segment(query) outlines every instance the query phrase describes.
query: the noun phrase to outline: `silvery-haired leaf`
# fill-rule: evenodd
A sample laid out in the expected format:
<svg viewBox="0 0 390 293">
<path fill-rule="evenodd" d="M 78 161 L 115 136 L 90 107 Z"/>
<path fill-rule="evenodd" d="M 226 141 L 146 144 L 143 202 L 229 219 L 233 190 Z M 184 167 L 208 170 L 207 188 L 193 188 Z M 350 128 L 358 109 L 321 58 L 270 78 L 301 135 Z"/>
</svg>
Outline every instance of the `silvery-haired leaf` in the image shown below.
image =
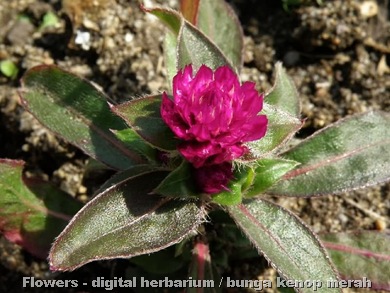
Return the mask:
<svg viewBox="0 0 390 293">
<path fill-rule="evenodd" d="M 288 173 L 269 190 L 274 194 L 293 196 L 306 196 L 333 194 L 377 184 L 389 180 L 390 176 L 390 113 L 375 111 L 348 117 L 326 127 L 301 142 L 293 148 L 282 155 L 286 159 L 293 160 L 301 163 L 298 167 Z"/>
<path fill-rule="evenodd" d="M 204 221 L 205 209 L 192 202 L 171 200 L 150 193 L 155 187 L 168 173 L 163 171 L 158 171 L 127 178 L 119 181 L 95 197 L 80 210 L 57 239 L 52 247 L 49 257 L 51 268 L 55 270 L 72 270 L 86 263 L 96 260 L 119 258 L 128 258 L 139 255 L 155 252 L 179 242 L 185 238 L 194 235 L 196 228 Z"/>
<path fill-rule="evenodd" d="M 315 291 L 320 293 L 324 292 L 342 292 L 337 288 L 331 288 L 327 286 L 328 281 L 338 281 L 338 277 L 336 272 L 333 267 L 325 250 L 313 232 L 297 217 L 283 208 L 265 200 L 258 199 L 254 200 L 244 200 L 242 204 L 229 206 L 225 207 L 230 215 L 252 243 L 257 249 L 277 270 L 282 277 L 289 280 L 301 281 L 310 280 L 321 282 L 322 286 Z M 300 292 L 313 292 L 313 287 L 307 286 L 303 288 L 295 288 Z"/>
</svg>

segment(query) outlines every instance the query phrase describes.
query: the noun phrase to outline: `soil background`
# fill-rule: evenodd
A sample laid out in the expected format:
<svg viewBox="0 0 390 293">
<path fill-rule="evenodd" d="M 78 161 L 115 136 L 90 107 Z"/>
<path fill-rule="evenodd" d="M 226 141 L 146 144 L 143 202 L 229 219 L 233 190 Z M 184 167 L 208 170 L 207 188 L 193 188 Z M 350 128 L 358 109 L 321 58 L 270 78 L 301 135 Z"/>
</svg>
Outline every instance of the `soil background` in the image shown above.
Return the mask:
<svg viewBox="0 0 390 293">
<path fill-rule="evenodd" d="M 10 59 L 19 67 L 18 77 L 11 79 L 0 74 L 0 157 L 26 161 L 26 173 L 49 180 L 81 201 L 87 201 L 99 185 L 107 178 L 107 174 L 89 176 L 86 172 L 87 156 L 44 128 L 21 107 L 18 95 L 19 79 L 27 69 L 40 64 L 56 64 L 69 71 L 91 80 L 104 90 L 114 101 L 121 102 L 147 94 L 160 92 L 167 89 L 162 53 L 163 27 L 158 21 L 140 10 L 137 1 L 113 0 L 41 0 L 0 0 L 0 60 Z M 303 138 L 345 116 L 375 109 L 390 111 L 390 5 L 388 0 L 366 1 L 307 1 L 286 11 L 279 0 L 230 0 L 231 4 L 238 15 L 245 33 L 244 67 L 241 74 L 242 81 L 255 81 L 260 92 L 271 89 L 275 62 L 282 61 L 296 85 L 302 101 L 303 117 L 307 121 L 297 137 Z M 390 184 L 384 184 L 376 187 L 343 194 L 312 199 L 274 198 L 276 202 L 296 213 L 318 233 L 363 230 L 379 230 L 386 233 L 390 215 Z M 91 263 L 71 273 L 54 273 L 49 271 L 46 261 L 38 259 L 0 237 L 0 292 L 59 292 L 34 288 L 21 288 L 21 277 L 91 280 L 98 276 L 106 278 L 125 277 L 134 266 L 126 260 L 108 261 Z M 276 274 L 261 257 L 229 262 L 221 273 L 236 279 L 271 279 Z M 60 18 L 56 26 L 41 28 L 44 16 L 50 10 Z M 177 0 L 152 2 L 177 9 Z M 95 289 L 85 288 L 73 292 L 100 292 Z M 349 289 L 344 292 L 371 292 L 367 290 Z"/>
</svg>

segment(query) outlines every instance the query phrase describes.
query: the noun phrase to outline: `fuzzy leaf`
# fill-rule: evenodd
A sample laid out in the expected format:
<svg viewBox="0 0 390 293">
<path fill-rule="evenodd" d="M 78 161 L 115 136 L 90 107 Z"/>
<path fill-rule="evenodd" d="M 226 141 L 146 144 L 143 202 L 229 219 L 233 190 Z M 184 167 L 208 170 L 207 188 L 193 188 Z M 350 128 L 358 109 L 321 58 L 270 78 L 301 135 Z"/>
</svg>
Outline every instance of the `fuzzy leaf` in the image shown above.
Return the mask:
<svg viewBox="0 0 390 293">
<path fill-rule="evenodd" d="M 195 27 L 186 21 L 184 19 L 181 28 L 178 39 L 177 64 L 178 69 L 184 68 L 187 64 L 192 64 L 196 72 L 202 64 L 207 66 L 214 70 L 219 67 L 225 65 L 229 65 L 233 68 L 229 61 L 223 54 L 221 50 L 213 43 L 200 31 Z"/>
<path fill-rule="evenodd" d="M 13 160 L 0 159 L 0 230 L 8 240 L 21 246 L 31 253 L 41 258 L 46 258 L 51 244 L 55 238 L 61 231 L 74 214 L 81 208 L 82 204 L 76 201 L 68 195 L 48 183 L 43 181 L 24 178 L 22 174 L 24 162 Z"/>
<path fill-rule="evenodd" d="M 281 207 L 267 201 L 258 199 L 256 200 L 247 200 L 239 205 L 226 207 L 228 212 L 252 243 L 278 271 L 285 279 L 294 280 L 314 280 L 322 282 L 322 287 L 318 288 L 316 292 L 340 292 L 340 289 L 333 289 L 326 286 L 328 280 L 338 281 L 337 275 L 333 268 L 325 251 L 316 237 L 313 233 L 300 219 Z M 300 292 L 313 292 L 313 288 L 300 288 Z"/>
<path fill-rule="evenodd" d="M 157 150 L 153 148 L 140 137 L 133 129 L 129 128 L 121 130 L 113 130 L 113 132 L 119 140 L 131 150 L 136 152 L 140 155 L 146 159 L 151 163 L 155 163 L 157 158 Z"/>
<path fill-rule="evenodd" d="M 144 8 L 145 11 L 154 15 L 160 19 L 170 30 L 167 31 L 165 35 L 163 44 L 164 50 L 163 49 L 164 56 L 165 66 L 167 73 L 167 81 L 171 93 L 172 91 L 172 83 L 173 77 L 177 74 L 178 70 L 177 65 L 177 41 L 182 21 L 181 20 L 182 17 L 175 11 L 163 8 L 152 8 L 148 9 Z"/>
<path fill-rule="evenodd" d="M 205 211 L 194 203 L 181 201 L 177 201 L 150 194 L 153 189 L 168 173 L 160 171 L 141 175 L 122 180 L 113 185 L 90 201 L 73 219 L 57 239 L 52 248 L 49 257 L 52 270 L 71 270 L 91 261 L 116 258 L 127 258 L 139 255 L 155 252 L 179 242 L 185 238 L 194 234 L 195 230 L 204 219 Z"/>
<path fill-rule="evenodd" d="M 360 280 L 364 277 L 371 282 L 370 289 L 381 290 L 385 290 L 390 291 L 390 237 L 388 234 L 369 231 L 363 231 L 354 233 L 334 233 L 321 235 L 324 245 L 327 249 L 334 263 L 341 275 L 343 279 L 350 280 Z"/>
<path fill-rule="evenodd" d="M 241 203 L 242 199 L 242 183 L 233 181 L 228 184 L 228 191 L 223 191 L 218 193 L 212 197 L 212 201 L 221 205 L 235 205 Z"/>
<path fill-rule="evenodd" d="M 192 177 L 192 169 L 191 165 L 187 162 L 183 161 L 181 165 L 173 171 L 155 188 L 153 192 L 160 195 L 171 197 L 186 198 L 190 197 L 199 198 L 199 192 L 198 192 Z"/>
<path fill-rule="evenodd" d="M 169 49 L 165 54 L 166 62 L 168 66 L 168 77 L 172 78 L 173 64 L 176 66 L 175 74 L 186 65 L 193 64 L 196 72 L 203 63 L 214 70 L 223 65 L 228 65 L 233 68 L 241 68 L 241 58 L 237 61 L 241 56 L 238 56 L 237 50 L 240 50 L 240 41 L 235 40 L 234 43 L 239 45 L 228 44 L 224 44 L 224 48 L 228 49 L 235 48 L 233 52 L 229 52 L 228 59 L 218 46 L 208 37 L 196 27 L 176 12 L 172 10 L 161 8 L 143 9 L 153 14 L 159 18 L 167 27 L 171 29 L 171 34 L 165 42 L 165 47 Z M 224 13 L 228 13 L 229 8 L 224 7 Z M 219 20 L 221 16 L 216 17 L 217 11 L 213 19 Z M 238 62 L 239 64 L 231 63 L 229 57 L 234 62 Z M 218 39 L 222 44 L 223 40 L 218 36 Z M 234 33 L 238 30 L 235 25 Z M 233 15 L 230 19 L 234 20 Z M 172 60 L 175 56 L 175 61 Z"/>
<path fill-rule="evenodd" d="M 177 142 L 172 131 L 170 129 L 163 121 L 160 114 L 161 100 L 161 95 L 150 96 L 130 101 L 113 107 L 112 110 L 126 121 L 126 123 L 132 127 L 139 135 L 153 146 L 162 150 L 170 151 L 171 150 L 175 150 Z"/>
<path fill-rule="evenodd" d="M 258 158 L 264 157 L 268 152 L 276 152 L 284 146 L 302 126 L 302 122 L 300 118 L 300 112 L 301 110 L 298 93 L 294 84 L 287 74 L 281 63 L 277 63 L 275 69 L 275 82 L 273 88 L 266 94 L 262 114 L 267 115 L 268 121 L 268 127 L 266 135 L 260 140 L 248 143 L 253 155 Z"/>
<path fill-rule="evenodd" d="M 296 132 L 301 128 L 302 124 L 301 120 L 280 109 L 266 103 L 264 103 L 263 109 L 261 113 L 267 116 L 268 122 L 268 126 L 266 134 L 262 139 L 253 142 L 249 142 L 248 145 L 252 153 L 256 158 L 263 157 L 271 152 L 275 152 L 286 143 L 289 139 L 293 137 Z"/>
<path fill-rule="evenodd" d="M 148 165 L 138 165 L 123 171 L 119 172 L 115 174 L 100 186 L 98 190 L 95 193 L 96 196 L 101 193 L 102 193 L 107 189 L 108 189 L 118 184 L 119 182 L 126 181 L 133 177 L 157 171 L 168 171 L 161 168 L 159 168 L 150 164 L 146 164 Z"/>
<path fill-rule="evenodd" d="M 173 33 L 177 36 L 179 32 L 181 25 L 181 19 L 182 19 L 181 15 L 177 12 L 173 10 L 165 8 L 159 8 L 161 7 L 155 8 L 146 8 L 142 5 L 141 7 L 144 11 L 152 14 L 159 18 Z"/>
<path fill-rule="evenodd" d="M 307 196 L 338 193 L 384 182 L 390 178 L 390 114 L 382 112 L 368 112 L 363 114 L 352 116 L 341 120 L 325 128 L 311 136 L 283 155 L 284 158 L 300 162 L 299 167 L 286 174 L 283 179 L 271 188 L 271 192 L 275 194 L 294 196 Z"/>
<path fill-rule="evenodd" d="M 258 165 L 255 169 L 252 184 L 248 191 L 245 192 L 245 197 L 255 196 L 261 194 L 269 188 L 278 181 L 279 181 L 282 176 L 296 167 L 299 163 L 295 161 L 287 160 L 279 158 L 265 158 L 258 161 Z"/>
<path fill-rule="evenodd" d="M 200 0 L 196 24 L 200 31 L 204 33 L 223 53 L 227 60 L 229 60 L 233 67 L 239 71 L 242 67 L 243 45 L 243 33 L 238 19 L 232 8 L 223 0 Z"/>
<path fill-rule="evenodd" d="M 164 54 L 165 66 L 167 73 L 167 81 L 170 91 L 168 92 L 172 92 L 172 81 L 174 77 L 177 73 L 178 71 L 176 61 L 177 41 L 177 37 L 173 32 L 169 31 L 165 33 L 164 44 Z"/>
<path fill-rule="evenodd" d="M 106 96 L 94 87 L 91 83 L 61 69 L 55 66 L 38 66 L 27 71 L 22 80 L 22 89 L 20 93 L 23 106 L 30 112 L 45 126 L 74 145 L 82 149 L 85 153 L 111 167 L 117 169 L 125 169 L 145 161 L 138 154 L 131 151 L 127 148 L 111 133 L 110 129 L 120 130 L 126 127 L 119 117 L 112 114 L 107 103 Z"/>
<path fill-rule="evenodd" d="M 234 171 L 234 179 L 230 181 L 227 187 L 228 190 L 220 192 L 212 196 L 212 201 L 219 204 L 224 205 L 235 205 L 241 203 L 242 199 L 242 193 L 246 190 L 250 183 L 252 183 L 253 177 L 253 170 L 249 167 L 243 167 Z"/>
<path fill-rule="evenodd" d="M 280 62 L 278 62 L 275 67 L 275 82 L 273 87 L 266 95 L 265 101 L 269 104 L 274 106 L 279 109 L 288 113 L 295 118 L 300 118 L 301 108 L 299 97 L 295 86 L 293 82 L 287 74 L 285 70 Z"/>
</svg>

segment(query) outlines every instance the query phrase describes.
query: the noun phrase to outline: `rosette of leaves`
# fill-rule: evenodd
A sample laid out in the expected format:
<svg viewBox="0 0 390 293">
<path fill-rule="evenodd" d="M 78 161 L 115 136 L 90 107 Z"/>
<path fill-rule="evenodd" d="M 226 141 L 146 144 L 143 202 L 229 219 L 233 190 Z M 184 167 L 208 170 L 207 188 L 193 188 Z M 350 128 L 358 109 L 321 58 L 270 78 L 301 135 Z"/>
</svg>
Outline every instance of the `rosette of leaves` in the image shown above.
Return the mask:
<svg viewBox="0 0 390 293">
<path fill-rule="evenodd" d="M 254 246 L 271 264 L 283 278 L 294 280 L 318 280 L 325 284 L 329 280 L 339 280 L 339 275 L 318 237 L 295 215 L 265 198 L 266 194 L 306 197 L 337 193 L 376 184 L 388 180 L 390 173 L 390 115 L 379 111 L 348 117 L 329 126 L 291 148 L 287 147 L 290 140 L 302 125 L 299 99 L 295 87 L 279 62 L 275 69 L 275 85 L 265 95 L 262 113 L 268 117 L 268 131 L 263 139 L 248 143 L 250 154 L 239 160 L 227 190 L 208 197 L 202 196 L 196 188 L 191 173 L 191 168 L 179 155 L 177 148 L 178 141 L 160 116 L 161 95 L 148 96 L 113 106 L 107 103 L 107 97 L 87 81 L 54 66 L 39 66 L 31 69 L 23 76 L 20 94 L 23 106 L 48 128 L 108 167 L 118 172 L 103 185 L 89 202 L 82 207 L 44 182 L 33 182 L 23 177 L 21 161 L 2 160 L 0 166 L 0 189 L 4 195 L 0 201 L 1 229 L 9 240 L 20 244 L 36 255 L 44 256 L 51 241 L 57 236 L 49 255 L 51 270 L 73 270 L 89 262 L 96 260 L 131 257 L 155 252 L 194 236 L 210 210 L 224 210 Z M 169 83 L 177 72 L 190 63 L 197 69 L 203 64 L 213 69 L 226 65 L 239 73 L 242 63 L 242 30 L 232 9 L 222 0 L 182 1 L 181 13 L 165 8 L 152 8 L 144 10 L 158 17 L 168 27 L 165 39 L 165 57 Z M 193 251 L 195 255 L 190 272 L 197 279 L 212 279 L 211 261 L 208 248 L 198 243 Z M 387 262 L 381 262 L 383 272 L 388 268 L 389 253 L 384 246 L 373 248 L 366 242 L 365 250 L 374 251 L 372 258 L 382 254 Z M 386 288 L 389 284 L 389 278 L 375 276 L 375 280 Z M 341 290 L 322 286 L 317 292 L 335 292 Z M 329 237 L 327 243 L 339 243 L 346 238 Z M 355 254 L 342 242 L 343 253 Z M 303 292 L 311 292 L 311 288 L 299 288 Z M 350 246 L 358 245 L 356 240 Z M 348 270 L 342 275 L 348 277 Z"/>
</svg>

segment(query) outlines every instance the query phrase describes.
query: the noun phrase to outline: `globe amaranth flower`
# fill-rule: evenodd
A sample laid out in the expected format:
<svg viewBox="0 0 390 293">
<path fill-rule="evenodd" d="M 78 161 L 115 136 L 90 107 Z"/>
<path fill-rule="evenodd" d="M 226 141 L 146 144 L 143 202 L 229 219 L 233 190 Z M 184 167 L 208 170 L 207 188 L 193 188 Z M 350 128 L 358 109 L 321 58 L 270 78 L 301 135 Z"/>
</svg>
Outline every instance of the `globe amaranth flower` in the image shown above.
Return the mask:
<svg viewBox="0 0 390 293">
<path fill-rule="evenodd" d="M 203 64 L 194 76 L 192 65 L 188 65 L 173 78 L 173 99 L 169 98 L 167 94 L 163 92 L 161 111 L 161 116 L 164 121 L 181 141 L 178 147 L 179 153 L 196 168 L 219 165 L 225 162 L 230 162 L 248 152 L 248 148 L 243 143 L 260 139 L 265 135 L 267 127 L 267 119 L 265 115 L 258 115 L 263 106 L 263 96 L 256 91 L 254 82 L 246 82 L 241 85 L 235 72 L 227 66 L 221 66 L 214 72 Z M 230 177 L 227 173 L 225 178 Z"/>
<path fill-rule="evenodd" d="M 203 166 L 197 169 L 194 173 L 195 182 L 202 192 L 210 194 L 216 193 L 222 190 L 228 190 L 227 186 L 226 186 L 229 181 L 233 178 L 232 163 L 230 162 L 223 162 L 225 163 L 207 166 Z"/>
</svg>

